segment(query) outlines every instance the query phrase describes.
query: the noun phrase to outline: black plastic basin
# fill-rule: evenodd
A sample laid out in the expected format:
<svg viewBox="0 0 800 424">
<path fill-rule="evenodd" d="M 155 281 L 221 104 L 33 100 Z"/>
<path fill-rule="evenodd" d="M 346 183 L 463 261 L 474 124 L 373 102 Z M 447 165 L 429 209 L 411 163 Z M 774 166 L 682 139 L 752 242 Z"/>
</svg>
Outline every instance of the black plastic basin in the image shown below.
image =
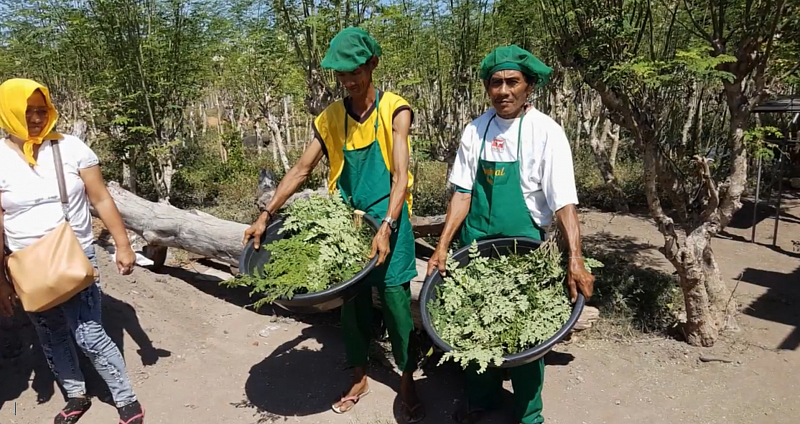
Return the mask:
<svg viewBox="0 0 800 424">
<path fill-rule="evenodd" d="M 342 305 L 345 300 L 351 299 L 357 295 L 364 277 L 374 269 L 378 259 L 377 254 L 365 267 L 350 279 L 320 292 L 293 295 L 292 300 L 284 297 L 277 298 L 273 303 L 291 312 L 298 313 L 317 313 L 329 311 Z M 269 243 L 285 238 L 287 234 L 278 232 L 283 226 L 283 217 L 275 217 L 262 236 L 258 251 L 253 246 L 254 240 L 250 240 L 244 248 L 239 261 L 239 271 L 247 275 L 254 275 L 263 276 L 263 267 L 270 261 Z M 379 228 L 378 222 L 372 217 L 366 214 L 362 218 L 364 222 L 375 234 Z"/>
<path fill-rule="evenodd" d="M 500 368 L 512 368 L 527 364 L 540 359 L 548 352 L 570 332 L 577 322 L 583 309 L 585 302 L 583 295 L 579 293 L 570 317 L 560 330 L 550 338 L 539 345 L 519 353 L 504 356 Z M 542 242 L 529 238 L 520 237 L 516 238 L 502 238 L 478 241 L 478 250 L 481 256 L 495 258 L 516 253 L 522 255 L 526 254 L 538 248 Z M 440 273 L 436 272 L 427 277 L 420 295 L 420 304 L 423 326 L 435 345 L 444 352 L 448 352 L 454 349 L 442 340 L 433 327 L 427 306 L 430 301 L 436 299 L 437 292 L 436 287 L 442 283 L 443 279 Z M 469 250 L 471 246 L 465 246 L 453 253 L 453 259 L 462 267 L 469 263 Z"/>
</svg>

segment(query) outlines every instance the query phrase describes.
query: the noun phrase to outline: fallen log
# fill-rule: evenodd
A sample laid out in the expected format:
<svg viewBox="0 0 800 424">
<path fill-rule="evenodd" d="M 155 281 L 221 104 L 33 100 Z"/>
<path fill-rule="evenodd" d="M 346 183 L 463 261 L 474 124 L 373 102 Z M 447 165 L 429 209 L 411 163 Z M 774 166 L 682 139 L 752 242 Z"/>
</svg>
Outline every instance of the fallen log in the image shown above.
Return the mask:
<svg viewBox="0 0 800 424">
<path fill-rule="evenodd" d="M 442 233 L 444 226 L 446 215 L 438 215 L 436 216 L 422 217 L 416 216 L 412 216 L 411 219 L 412 226 L 416 237 L 418 238 L 430 236 L 437 236 Z"/>
<path fill-rule="evenodd" d="M 114 182 L 109 182 L 108 189 L 119 210 L 126 228 L 141 236 L 149 246 L 168 247 L 177 248 L 207 257 L 218 259 L 228 264 L 237 265 L 242 249 L 242 237 L 247 225 L 214 217 L 204 212 L 180 209 L 168 204 L 152 202 L 137 196 L 124 189 Z"/>
<path fill-rule="evenodd" d="M 156 259 L 156 265 L 162 265 L 166 255 L 164 248 L 177 248 L 206 257 L 220 260 L 227 264 L 237 266 L 242 249 L 241 239 L 249 225 L 217 218 L 207 213 L 195 210 L 183 210 L 165 203 L 152 202 L 137 196 L 124 189 L 117 182 L 109 182 L 108 189 L 118 208 L 128 229 L 141 236 L 148 245 L 145 250 L 152 259 Z M 412 225 L 421 225 L 421 234 L 430 235 L 439 221 L 444 222 L 443 217 L 412 217 Z M 297 193 L 289 198 L 284 206 L 300 199 L 305 199 L 315 194 L 326 195 L 327 190 L 307 190 Z M 269 202 L 275 191 L 262 193 L 257 203 Z"/>
</svg>

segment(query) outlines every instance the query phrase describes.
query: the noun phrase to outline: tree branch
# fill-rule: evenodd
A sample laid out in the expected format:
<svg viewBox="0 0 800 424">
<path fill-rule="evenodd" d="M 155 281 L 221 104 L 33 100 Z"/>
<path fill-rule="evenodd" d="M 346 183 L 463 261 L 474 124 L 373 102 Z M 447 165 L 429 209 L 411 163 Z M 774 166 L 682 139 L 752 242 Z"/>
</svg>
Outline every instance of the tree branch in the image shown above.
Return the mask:
<svg viewBox="0 0 800 424">
<path fill-rule="evenodd" d="M 720 200 L 719 191 L 713 178 L 710 170 L 709 159 L 696 155 L 692 159 L 697 162 L 698 168 L 698 174 L 704 184 L 708 198 L 701 216 L 702 221 L 709 221 L 718 211 Z"/>
</svg>

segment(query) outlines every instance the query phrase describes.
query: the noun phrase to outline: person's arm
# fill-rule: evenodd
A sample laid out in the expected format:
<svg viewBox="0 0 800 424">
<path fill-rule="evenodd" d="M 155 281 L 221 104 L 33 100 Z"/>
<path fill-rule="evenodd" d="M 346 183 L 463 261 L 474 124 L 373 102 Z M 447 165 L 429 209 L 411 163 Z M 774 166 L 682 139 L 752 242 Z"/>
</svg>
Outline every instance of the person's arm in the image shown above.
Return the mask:
<svg viewBox="0 0 800 424">
<path fill-rule="evenodd" d="M 408 189 L 408 176 L 409 158 L 410 154 L 408 146 L 408 136 L 410 131 L 411 119 L 411 111 L 406 109 L 399 112 L 393 119 L 392 129 L 393 133 L 392 159 L 392 184 L 388 209 L 387 216 L 395 220 L 399 219 Z"/>
<path fill-rule="evenodd" d="M 78 170 L 84 185 L 89 201 L 97 213 L 114 240 L 116 252 L 115 253 L 118 269 L 121 274 L 126 275 L 131 272 L 135 261 L 135 254 L 131 246 L 123 220 L 118 209 L 105 184 L 99 164 Z"/>
<path fill-rule="evenodd" d="M 563 207 L 556 212 L 556 216 L 557 224 L 565 244 L 566 244 L 570 260 L 582 260 L 581 236 L 580 229 L 580 224 L 577 211 L 577 207 L 572 203 Z"/>
<path fill-rule="evenodd" d="M 289 197 L 293 195 L 306 180 L 323 156 L 322 141 L 315 136 L 313 140 L 309 143 L 298 162 L 291 168 L 280 182 L 277 187 L 274 195 L 263 211 L 253 224 L 244 232 L 243 244 L 246 244 L 251 238 L 254 239 L 254 247 L 258 249 L 261 236 L 264 232 L 267 224 L 277 210 L 283 206 Z"/>
<path fill-rule="evenodd" d="M 472 156 L 473 147 L 477 140 L 474 126 L 470 125 L 464 130 L 454 163 L 449 182 L 456 186 L 456 191 L 451 197 L 446 214 L 445 224 L 433 255 L 428 262 L 427 275 L 431 275 L 436 268 L 444 275 L 446 271 L 446 264 L 449 247 L 457 231 L 463 223 L 470 209 L 472 194 L 471 192 L 477 167 L 477 159 Z"/>
<path fill-rule="evenodd" d="M 582 255 L 580 224 L 577 212 L 577 208 L 573 203 L 560 209 L 556 212 L 556 216 L 559 228 L 567 246 L 569 262 L 568 267 L 568 285 L 570 292 L 571 301 L 576 302 L 578 291 L 582 293 L 587 300 L 591 297 L 593 293 L 594 277 L 585 267 L 584 259 Z"/>
<path fill-rule="evenodd" d="M 386 217 L 396 220 L 400 219 L 408 188 L 408 167 L 410 154 L 408 144 L 408 138 L 411 122 L 411 111 L 407 109 L 400 111 L 394 116 L 392 126 L 392 183 Z M 373 258 L 377 253 L 378 257 L 377 266 L 382 265 L 390 252 L 390 237 L 393 229 L 384 221 L 373 239 L 372 250 L 369 258 Z"/>
<path fill-rule="evenodd" d="M 545 129 L 547 140 L 544 151 L 544 165 L 542 169 L 541 187 L 550 210 L 555 211 L 555 217 L 561 234 L 567 247 L 569 262 L 567 269 L 567 282 L 572 303 L 577 300 L 578 290 L 582 293 L 587 300 L 592 296 L 594 279 L 590 272 L 586 270 L 582 254 L 580 224 L 577 211 L 578 198 L 574 175 L 573 161 L 570 146 L 563 129 L 554 122 L 553 127 Z"/>
<path fill-rule="evenodd" d="M 472 193 L 463 191 L 456 191 L 452 196 L 447 208 L 445 223 L 434 253 L 428 263 L 427 275 L 431 275 L 436 268 L 442 275 L 446 275 L 446 264 L 449 247 L 457 231 L 463 223 L 470 209 Z"/>
</svg>

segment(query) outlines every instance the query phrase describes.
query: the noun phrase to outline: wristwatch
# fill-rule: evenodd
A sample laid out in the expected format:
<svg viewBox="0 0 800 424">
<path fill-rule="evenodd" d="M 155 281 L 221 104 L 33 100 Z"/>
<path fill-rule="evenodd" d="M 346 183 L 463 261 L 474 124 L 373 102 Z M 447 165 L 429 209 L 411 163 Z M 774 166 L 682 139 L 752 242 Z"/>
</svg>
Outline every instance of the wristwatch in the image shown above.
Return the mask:
<svg viewBox="0 0 800 424">
<path fill-rule="evenodd" d="M 391 230 L 393 230 L 393 231 L 397 229 L 397 220 L 394 219 L 388 216 L 387 216 L 381 221 L 384 223 L 388 223 Z"/>
</svg>

